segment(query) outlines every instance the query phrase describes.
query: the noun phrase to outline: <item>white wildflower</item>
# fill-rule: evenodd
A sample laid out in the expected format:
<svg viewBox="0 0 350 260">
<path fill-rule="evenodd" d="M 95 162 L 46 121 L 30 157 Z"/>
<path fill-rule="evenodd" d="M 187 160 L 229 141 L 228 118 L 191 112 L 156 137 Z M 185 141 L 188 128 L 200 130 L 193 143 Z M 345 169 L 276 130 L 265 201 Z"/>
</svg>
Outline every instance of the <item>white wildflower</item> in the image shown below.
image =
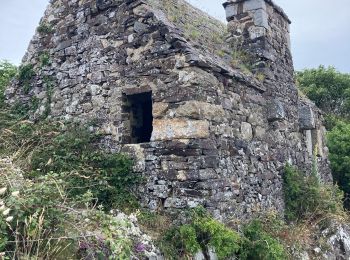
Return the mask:
<svg viewBox="0 0 350 260">
<path fill-rule="evenodd" d="M 7 188 L 5 187 L 3 188 L 1 188 L 0 191 L 0 196 L 5 194 L 7 190 Z"/>
<path fill-rule="evenodd" d="M 9 208 L 3 211 L 3 215 L 6 216 L 10 213 L 10 209 Z"/>
<path fill-rule="evenodd" d="M 6 209 L 5 205 L 1 205 L 3 206 L 0 206 L 0 211 L 4 211 Z"/>
<path fill-rule="evenodd" d="M 12 221 L 14 217 L 12 216 L 7 217 L 6 220 L 5 218 L 6 222 L 11 222 Z"/>
<path fill-rule="evenodd" d="M 11 195 L 14 197 L 18 197 L 20 192 L 18 191 L 14 191 L 16 192 L 12 192 Z"/>
</svg>

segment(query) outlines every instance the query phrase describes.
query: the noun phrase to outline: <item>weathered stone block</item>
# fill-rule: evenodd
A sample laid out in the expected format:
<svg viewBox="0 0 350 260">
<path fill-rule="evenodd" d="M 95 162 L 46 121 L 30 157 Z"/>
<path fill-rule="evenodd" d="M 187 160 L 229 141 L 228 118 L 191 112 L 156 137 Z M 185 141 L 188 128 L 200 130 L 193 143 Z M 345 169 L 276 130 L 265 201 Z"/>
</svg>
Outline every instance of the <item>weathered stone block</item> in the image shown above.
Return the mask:
<svg viewBox="0 0 350 260">
<path fill-rule="evenodd" d="M 281 120 L 285 119 L 285 115 L 286 116 L 283 104 L 278 100 L 273 100 L 268 103 L 267 109 L 268 117 L 268 121 L 272 121 Z"/>
<path fill-rule="evenodd" d="M 266 5 L 265 0 L 248 0 L 243 3 L 243 12 L 251 11 L 252 10 L 261 9 L 266 10 Z"/>
<path fill-rule="evenodd" d="M 253 137 L 253 132 L 251 124 L 250 124 L 246 122 L 242 122 L 241 127 L 241 138 L 244 140 L 251 140 Z"/>
<path fill-rule="evenodd" d="M 153 141 L 160 141 L 178 139 L 201 138 L 205 138 L 209 137 L 209 125 L 208 121 L 202 120 L 196 120 L 174 119 L 167 119 L 163 120 L 159 119 L 155 119 L 153 122 L 153 131 L 151 139 Z"/>
<path fill-rule="evenodd" d="M 228 4 L 227 6 L 226 4 L 225 10 L 226 14 L 226 18 L 227 20 L 231 20 L 232 18 L 238 14 L 238 6 L 235 4 Z"/>
<path fill-rule="evenodd" d="M 165 115 L 165 114 L 167 110 L 169 105 L 167 104 L 169 103 L 160 102 L 157 102 L 153 103 L 153 117 L 155 118 L 159 118 Z"/>
<path fill-rule="evenodd" d="M 268 19 L 268 15 L 265 10 L 261 9 L 259 9 L 254 11 L 253 10 L 254 24 L 257 26 L 263 27 L 267 29 L 269 29 Z"/>
<path fill-rule="evenodd" d="M 201 169 L 203 170 L 199 170 L 199 179 L 202 180 L 206 180 L 218 178 L 216 177 L 218 176 L 214 169 Z"/>
<path fill-rule="evenodd" d="M 196 101 L 187 101 L 187 102 L 176 109 L 176 115 L 179 117 L 185 117 L 195 119 L 206 119 L 216 121 L 223 121 L 223 120 L 225 116 L 225 112 L 222 107 L 223 106 L 214 105 L 209 103 Z"/>
<path fill-rule="evenodd" d="M 134 161 L 133 170 L 136 172 L 144 172 L 145 170 L 145 158 L 144 149 L 138 144 L 128 144 L 130 145 L 126 145 L 122 148 L 122 152 L 128 154 Z"/>
<path fill-rule="evenodd" d="M 299 106 L 299 125 L 301 130 L 311 130 L 315 129 L 316 125 L 314 112 L 313 111 L 311 107 L 307 106 Z"/>
<path fill-rule="evenodd" d="M 134 25 L 134 31 L 139 34 L 143 34 L 143 33 L 147 32 L 148 28 L 148 24 L 147 26 L 146 24 L 136 21 Z"/>
</svg>

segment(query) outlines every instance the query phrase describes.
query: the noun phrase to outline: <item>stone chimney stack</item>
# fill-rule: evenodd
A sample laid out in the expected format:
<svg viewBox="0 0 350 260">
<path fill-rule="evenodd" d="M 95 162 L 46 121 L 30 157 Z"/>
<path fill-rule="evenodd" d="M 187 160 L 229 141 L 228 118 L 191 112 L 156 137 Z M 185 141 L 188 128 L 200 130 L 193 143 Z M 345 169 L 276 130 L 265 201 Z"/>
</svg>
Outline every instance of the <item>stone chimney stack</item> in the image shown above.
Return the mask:
<svg viewBox="0 0 350 260">
<path fill-rule="evenodd" d="M 290 50 L 290 33 L 289 26 L 291 22 L 283 10 L 279 7 L 271 0 L 229 0 L 223 4 L 226 11 L 226 15 L 233 48 L 237 51 L 249 55 L 254 70 L 264 74 L 267 80 L 282 82 L 293 82 L 293 71 L 294 73 L 292 58 Z"/>
</svg>

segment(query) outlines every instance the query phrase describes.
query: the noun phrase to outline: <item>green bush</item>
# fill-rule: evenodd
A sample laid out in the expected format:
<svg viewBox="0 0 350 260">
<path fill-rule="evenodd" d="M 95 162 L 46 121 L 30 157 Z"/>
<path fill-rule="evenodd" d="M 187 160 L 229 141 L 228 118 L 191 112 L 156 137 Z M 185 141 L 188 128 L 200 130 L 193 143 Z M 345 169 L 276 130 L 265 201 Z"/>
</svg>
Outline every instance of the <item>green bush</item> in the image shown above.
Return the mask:
<svg viewBox="0 0 350 260">
<path fill-rule="evenodd" d="M 240 252 L 240 259 L 245 260 L 247 259 L 252 260 L 281 260 L 287 258 L 287 254 L 283 246 L 277 239 L 273 238 L 270 234 L 265 231 L 262 223 L 258 220 L 253 220 L 252 222 L 245 226 L 243 233 L 244 233 L 244 237 Z"/>
<path fill-rule="evenodd" d="M 328 114 L 349 118 L 350 106 L 350 74 L 341 73 L 332 67 L 325 68 L 324 66 L 320 66 L 315 69 L 309 69 L 296 73 L 296 75 L 298 86 L 307 96 L 309 98 L 315 102 L 318 107 Z"/>
<path fill-rule="evenodd" d="M 345 203 L 344 203 L 347 208 L 350 208 L 350 146 L 350 123 L 342 122 L 338 122 L 334 128 L 328 134 L 328 145 L 330 153 L 329 157 L 331 162 L 332 171 L 334 180 L 341 188 L 345 192 L 346 196 Z"/>
<path fill-rule="evenodd" d="M 39 33 L 43 35 L 52 33 L 54 32 L 54 28 L 52 27 L 53 26 L 45 22 L 43 22 L 38 26 L 37 30 Z"/>
<path fill-rule="evenodd" d="M 307 175 L 290 166 L 286 166 L 285 171 L 283 176 L 284 188 L 285 216 L 288 221 L 295 221 L 307 219 L 313 219 L 323 215 L 331 214 L 335 214 L 342 211 L 342 200 L 343 194 L 336 186 L 323 184 L 320 183 L 318 178 L 315 173 Z"/>
<path fill-rule="evenodd" d="M 50 64 L 50 56 L 48 52 L 43 52 L 39 57 L 41 67 L 42 67 L 46 66 Z"/>
<path fill-rule="evenodd" d="M 46 121 L 35 123 L 27 120 L 23 120 L 25 112 L 20 106 L 15 112 L 12 108 L 12 111 L 0 111 L 0 155 L 8 156 L 12 155 L 16 162 L 27 171 L 27 177 L 34 179 L 52 172 L 58 173 L 64 178 L 67 183 L 67 193 L 72 198 L 78 198 L 88 192 L 92 192 L 95 200 L 107 210 L 113 207 L 118 207 L 128 209 L 132 209 L 137 207 L 137 201 L 131 190 L 141 181 L 140 177 L 132 172 L 132 162 L 125 155 L 119 154 L 112 154 L 101 150 L 97 145 L 100 140 L 100 136 L 92 134 L 84 127 L 74 124 Z"/>
<path fill-rule="evenodd" d="M 188 224 L 173 228 L 167 231 L 160 244 L 163 251 L 167 256 L 167 257 L 174 258 L 181 256 L 191 255 L 192 256 L 202 249 L 206 252 L 207 248 L 214 248 L 217 254 L 219 259 L 225 259 L 238 253 L 240 246 L 240 238 L 239 234 L 228 228 L 223 224 L 214 219 L 201 208 L 198 208 L 190 211 L 190 220 Z"/>
<path fill-rule="evenodd" d="M 10 82 L 11 79 L 15 76 L 17 72 L 17 67 L 12 64 L 6 61 L 0 61 L 0 109 L 4 104 L 4 91 Z"/>
<path fill-rule="evenodd" d="M 99 140 L 99 136 L 91 134 L 85 128 L 74 125 L 68 125 L 66 129 L 51 136 L 33 151 L 30 158 L 31 162 L 30 167 L 32 178 L 52 172 L 57 172 L 65 175 L 65 179 L 68 183 L 67 192 L 70 197 L 78 198 L 87 192 L 90 191 L 100 204 L 107 209 L 114 207 L 137 207 L 135 196 L 131 194 L 131 189 L 140 181 L 139 177 L 132 173 L 132 163 L 126 156 L 119 154 L 110 154 L 99 150 L 96 144 Z"/>
</svg>

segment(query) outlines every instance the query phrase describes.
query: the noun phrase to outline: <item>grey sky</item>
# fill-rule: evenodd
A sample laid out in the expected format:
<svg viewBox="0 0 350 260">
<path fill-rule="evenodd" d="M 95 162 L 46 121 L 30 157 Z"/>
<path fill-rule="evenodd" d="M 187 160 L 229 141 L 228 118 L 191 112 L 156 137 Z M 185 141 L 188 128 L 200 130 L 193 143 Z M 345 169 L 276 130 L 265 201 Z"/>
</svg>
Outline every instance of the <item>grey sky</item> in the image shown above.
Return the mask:
<svg viewBox="0 0 350 260">
<path fill-rule="evenodd" d="M 283 8 L 293 22 L 291 28 L 292 45 L 295 65 L 296 69 L 302 69 L 308 67 L 315 67 L 320 64 L 329 65 L 333 65 L 340 70 L 344 72 L 350 72 L 350 0 L 333 0 L 330 2 L 327 0 L 275 0 L 275 2 Z M 17 64 L 19 64 L 24 53 L 49 0 L 0 0 L 0 59 L 6 59 Z M 192 4 L 204 10 L 219 19 L 224 20 L 225 15 L 222 5 L 223 0 L 187 0 Z"/>
</svg>

